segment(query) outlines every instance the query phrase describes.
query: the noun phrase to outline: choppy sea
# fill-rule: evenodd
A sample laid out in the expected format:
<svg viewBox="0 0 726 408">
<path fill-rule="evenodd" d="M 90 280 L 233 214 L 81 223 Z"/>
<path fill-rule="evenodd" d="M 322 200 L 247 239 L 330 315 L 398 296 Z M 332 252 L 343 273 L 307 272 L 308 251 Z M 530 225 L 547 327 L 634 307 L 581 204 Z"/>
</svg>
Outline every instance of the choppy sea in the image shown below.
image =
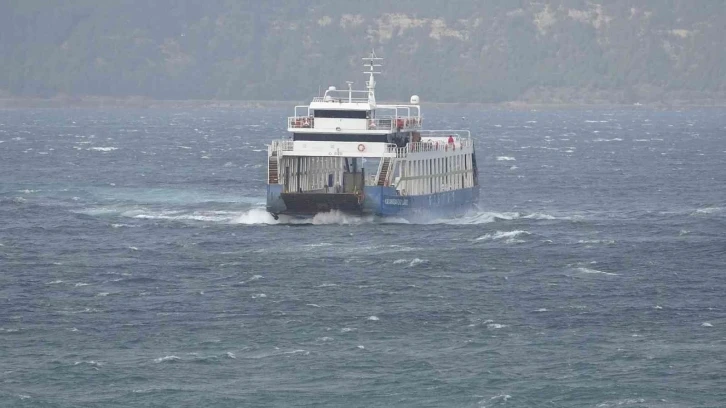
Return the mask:
<svg viewBox="0 0 726 408">
<path fill-rule="evenodd" d="M 273 219 L 264 211 L 266 143 L 283 136 L 288 108 L 258 108 L 215 110 L 0 110 L 0 406 L 25 407 L 203 407 L 726 407 L 726 110 L 710 109 L 664 111 L 644 109 L 516 110 L 424 106 L 427 129 L 470 128 L 477 144 L 482 200 L 465 218 L 418 221 L 360 218 L 329 212 L 307 220 Z"/>
</svg>

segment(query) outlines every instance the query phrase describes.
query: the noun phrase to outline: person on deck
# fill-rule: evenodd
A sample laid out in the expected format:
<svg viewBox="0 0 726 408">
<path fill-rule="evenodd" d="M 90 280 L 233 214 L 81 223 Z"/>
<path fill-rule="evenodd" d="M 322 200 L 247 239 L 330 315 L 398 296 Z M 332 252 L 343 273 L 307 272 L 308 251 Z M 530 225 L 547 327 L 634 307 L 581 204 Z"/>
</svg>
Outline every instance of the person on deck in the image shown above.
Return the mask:
<svg viewBox="0 0 726 408">
<path fill-rule="evenodd" d="M 449 135 L 448 139 L 448 143 L 451 144 L 455 143 L 454 142 L 454 139 L 452 135 Z"/>
</svg>

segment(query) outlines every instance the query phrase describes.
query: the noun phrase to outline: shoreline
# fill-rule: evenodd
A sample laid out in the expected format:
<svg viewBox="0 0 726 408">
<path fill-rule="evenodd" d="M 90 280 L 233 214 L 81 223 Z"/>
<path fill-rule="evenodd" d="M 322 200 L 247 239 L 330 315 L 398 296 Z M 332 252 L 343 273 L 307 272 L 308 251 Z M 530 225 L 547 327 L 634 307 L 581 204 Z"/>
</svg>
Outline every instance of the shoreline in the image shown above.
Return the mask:
<svg viewBox="0 0 726 408">
<path fill-rule="evenodd" d="M 5 96 L 0 98 L 0 110 L 27 109 L 209 109 L 213 108 L 222 109 L 256 108 L 273 107 L 288 107 L 307 103 L 303 101 L 284 101 L 262 100 L 258 101 L 242 100 L 199 100 L 195 99 L 183 100 L 169 100 L 134 97 L 123 98 L 92 96 L 41 98 Z M 553 102 L 511 101 L 495 103 L 469 102 L 422 102 L 421 105 L 434 108 L 439 107 L 478 107 L 488 109 L 524 110 L 541 109 L 655 109 L 664 110 L 710 108 L 726 108 L 726 100 L 686 101 L 675 101 L 627 104 L 601 101 L 588 103 L 568 102 Z M 409 104 L 408 102 L 394 101 L 387 101 L 383 103 Z"/>
</svg>

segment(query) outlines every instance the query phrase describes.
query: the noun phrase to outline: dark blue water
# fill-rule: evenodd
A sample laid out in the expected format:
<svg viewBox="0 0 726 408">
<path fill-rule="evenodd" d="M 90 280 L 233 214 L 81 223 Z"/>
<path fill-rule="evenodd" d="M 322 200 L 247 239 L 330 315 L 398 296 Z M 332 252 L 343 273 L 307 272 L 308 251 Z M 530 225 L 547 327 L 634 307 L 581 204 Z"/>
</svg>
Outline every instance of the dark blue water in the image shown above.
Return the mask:
<svg viewBox="0 0 726 408">
<path fill-rule="evenodd" d="M 419 224 L 322 213 L 310 221 L 274 220 L 263 211 L 266 143 L 283 135 L 288 109 L 259 108 L 235 110 L 32 110 L 0 111 L 0 406 L 39 407 L 117 406 L 500 407 L 726 407 L 726 110 L 655 111 L 651 110 L 504 111 L 467 108 L 424 109 L 428 128 L 470 128 L 476 140 L 482 192 L 478 210 L 461 219 L 435 219 Z"/>
</svg>

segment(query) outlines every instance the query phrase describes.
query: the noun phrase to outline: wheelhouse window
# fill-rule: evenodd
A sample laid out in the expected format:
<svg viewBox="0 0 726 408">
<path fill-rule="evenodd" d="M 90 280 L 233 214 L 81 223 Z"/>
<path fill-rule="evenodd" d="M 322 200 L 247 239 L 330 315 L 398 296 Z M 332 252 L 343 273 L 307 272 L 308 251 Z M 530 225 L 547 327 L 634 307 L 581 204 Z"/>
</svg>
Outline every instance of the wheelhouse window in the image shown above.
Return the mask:
<svg viewBox="0 0 726 408">
<path fill-rule="evenodd" d="M 357 110 L 353 111 L 343 110 L 314 110 L 314 118 L 328 118 L 351 119 L 365 119 L 369 117 L 368 111 L 361 111 Z"/>
</svg>

